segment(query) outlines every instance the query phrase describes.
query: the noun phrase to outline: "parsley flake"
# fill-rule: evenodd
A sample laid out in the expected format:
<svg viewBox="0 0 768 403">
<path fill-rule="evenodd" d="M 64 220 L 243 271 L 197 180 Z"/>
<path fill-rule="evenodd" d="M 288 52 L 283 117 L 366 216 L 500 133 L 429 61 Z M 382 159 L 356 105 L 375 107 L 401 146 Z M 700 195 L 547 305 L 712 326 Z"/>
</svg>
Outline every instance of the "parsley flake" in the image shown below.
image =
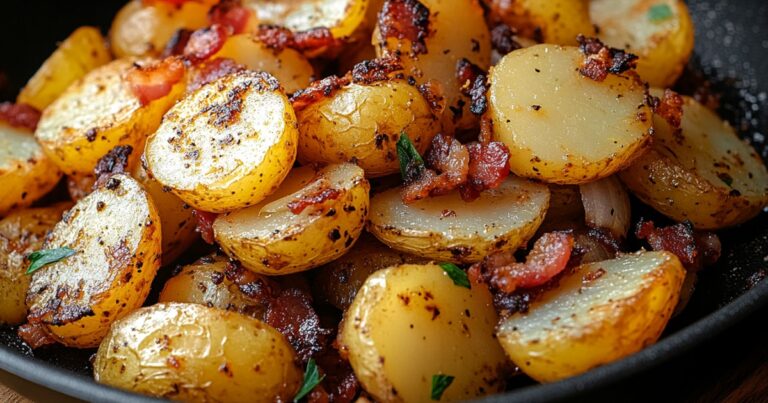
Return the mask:
<svg viewBox="0 0 768 403">
<path fill-rule="evenodd" d="M 438 374 L 432 376 L 431 391 L 431 399 L 436 401 L 440 400 L 445 390 L 450 386 L 454 379 L 454 376 Z"/>
<path fill-rule="evenodd" d="M 30 264 L 26 272 L 27 275 L 31 274 L 45 266 L 59 261 L 70 256 L 74 255 L 77 251 L 66 247 L 52 249 L 40 250 L 30 253 L 28 257 Z"/>
<path fill-rule="evenodd" d="M 302 385 L 293 400 L 294 403 L 297 402 L 308 394 L 319 384 L 320 384 L 325 377 L 325 375 L 321 376 L 320 375 L 314 359 L 310 359 L 307 364 Z"/>
<path fill-rule="evenodd" d="M 673 12 L 669 5 L 665 4 L 657 4 L 650 7 L 648 13 L 648 17 L 651 22 L 657 23 L 662 22 L 669 19 L 673 17 Z"/>
<path fill-rule="evenodd" d="M 453 281 L 455 285 L 471 289 L 471 285 L 466 272 L 453 263 L 444 262 L 438 264 L 447 274 Z"/>
<path fill-rule="evenodd" d="M 401 133 L 396 145 L 402 177 L 406 183 L 410 183 L 419 177 L 425 168 L 423 159 L 405 132 Z"/>
</svg>

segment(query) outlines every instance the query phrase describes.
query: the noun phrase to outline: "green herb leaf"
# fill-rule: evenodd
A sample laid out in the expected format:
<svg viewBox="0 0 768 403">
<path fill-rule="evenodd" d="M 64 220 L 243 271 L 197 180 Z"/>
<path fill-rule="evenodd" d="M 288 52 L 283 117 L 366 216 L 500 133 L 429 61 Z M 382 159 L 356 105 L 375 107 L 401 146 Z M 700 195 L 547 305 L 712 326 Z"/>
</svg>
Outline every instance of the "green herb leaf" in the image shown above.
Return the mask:
<svg viewBox="0 0 768 403">
<path fill-rule="evenodd" d="M 433 375 L 432 379 L 431 390 L 431 399 L 437 401 L 441 399 L 442 395 L 446 389 L 450 386 L 454 379 L 454 376 L 446 375 Z"/>
<path fill-rule="evenodd" d="M 650 7 L 648 13 L 648 17 L 650 21 L 656 23 L 664 21 L 669 19 L 673 17 L 673 12 L 669 5 L 665 4 L 657 4 Z"/>
<path fill-rule="evenodd" d="M 452 263 L 439 263 L 438 265 L 444 270 L 453 281 L 455 285 L 463 287 L 470 289 L 471 285 L 466 272 L 454 264 Z"/>
<path fill-rule="evenodd" d="M 325 375 L 321 376 L 320 375 L 314 359 L 310 359 L 307 364 L 302 385 L 293 400 L 294 403 L 297 402 L 308 394 L 319 384 L 320 384 L 325 377 Z"/>
<path fill-rule="evenodd" d="M 27 275 L 34 273 L 37 270 L 49 264 L 57 262 L 70 256 L 74 255 L 77 251 L 66 247 L 43 250 L 32 252 L 28 257 L 30 264 L 26 272 Z"/>
<path fill-rule="evenodd" d="M 400 165 L 400 169 L 402 177 L 406 183 L 410 183 L 421 175 L 424 169 L 424 161 L 405 132 L 402 132 L 397 142 L 396 147 Z"/>
</svg>

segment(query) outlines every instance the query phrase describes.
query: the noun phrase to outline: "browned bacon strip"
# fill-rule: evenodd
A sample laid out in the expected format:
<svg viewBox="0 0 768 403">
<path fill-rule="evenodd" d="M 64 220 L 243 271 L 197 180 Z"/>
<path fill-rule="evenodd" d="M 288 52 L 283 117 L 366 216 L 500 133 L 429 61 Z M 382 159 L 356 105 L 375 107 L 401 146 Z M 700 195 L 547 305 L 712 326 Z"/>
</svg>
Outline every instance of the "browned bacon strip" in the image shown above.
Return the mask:
<svg viewBox="0 0 768 403">
<path fill-rule="evenodd" d="M 579 71 L 583 75 L 595 81 L 604 81 L 608 74 L 620 74 L 628 70 L 636 67 L 638 57 L 621 49 L 611 48 L 605 45 L 598 38 L 587 38 L 580 34 L 577 39 L 580 45 L 580 49 L 586 57 Z"/>
<path fill-rule="evenodd" d="M 386 0 L 378 16 L 378 21 L 380 33 L 383 39 L 390 38 L 405 39 L 411 41 L 411 49 L 410 53 L 414 55 L 427 53 L 427 49 L 425 41 L 429 34 L 429 17 L 430 13 L 429 9 L 417 0 Z"/>
<path fill-rule="evenodd" d="M 169 57 L 159 62 L 143 65 L 136 64 L 128 73 L 126 78 L 130 85 L 132 91 L 142 105 L 146 105 L 167 95 L 171 90 L 173 86 L 183 78 L 185 71 L 185 67 L 182 61 L 177 57 Z"/>
</svg>

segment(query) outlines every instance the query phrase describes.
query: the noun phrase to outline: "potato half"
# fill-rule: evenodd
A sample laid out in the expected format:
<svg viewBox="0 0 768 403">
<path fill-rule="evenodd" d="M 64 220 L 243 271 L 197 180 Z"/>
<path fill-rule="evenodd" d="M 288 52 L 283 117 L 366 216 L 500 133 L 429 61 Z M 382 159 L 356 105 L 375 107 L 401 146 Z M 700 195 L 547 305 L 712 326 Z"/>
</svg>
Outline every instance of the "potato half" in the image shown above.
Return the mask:
<svg viewBox="0 0 768 403">
<path fill-rule="evenodd" d="M 274 24 L 284 26 L 294 31 L 305 31 L 317 28 L 325 28 L 329 29 L 334 38 L 345 38 L 352 35 L 364 21 L 369 0 L 246 0 L 243 4 L 255 10 L 261 24 Z"/>
<path fill-rule="evenodd" d="M 263 402 L 290 401 L 302 382 L 302 370 L 297 367 L 295 353 L 283 336 L 273 328 L 260 321 L 240 314 L 194 304 L 162 303 L 149 307 L 140 309 L 115 324 L 97 352 L 94 364 L 94 375 L 97 382 L 143 394 L 190 402 Z"/>
<path fill-rule="evenodd" d="M 304 271 L 328 262 L 342 255 L 351 247 L 362 232 L 369 207 L 369 185 L 365 178 L 362 169 L 352 164 L 336 164 L 321 168 L 307 166 L 294 169 L 276 193 L 257 205 L 217 217 L 213 226 L 216 241 L 229 256 L 241 262 L 243 266 L 255 272 L 270 275 L 281 275 Z"/>
<path fill-rule="evenodd" d="M 164 114 L 184 93 L 184 79 L 174 85 L 166 96 L 144 105 L 137 98 L 125 76 L 133 67 L 135 63 L 150 63 L 149 60 L 120 59 L 95 69 L 71 86 L 43 112 L 35 134 L 48 156 L 67 174 L 91 174 L 99 159 L 117 145 L 131 145 L 135 151 L 131 156 L 131 166 L 135 165 L 143 148 L 146 137 L 157 129 Z"/>
<path fill-rule="evenodd" d="M 402 202 L 399 188 L 391 189 L 374 196 L 371 201 L 371 210 L 367 229 L 384 243 L 395 249 L 438 260 L 468 263 L 480 261 L 484 256 L 500 250 L 514 250 L 523 245 L 533 236 L 543 219 L 549 204 L 550 193 L 546 186 L 510 176 L 496 189 L 483 191 L 477 201 L 464 202 L 457 191 L 441 196 L 424 199 L 407 205 Z"/>
<path fill-rule="evenodd" d="M 193 207 L 208 212 L 226 212 L 256 204 L 274 191 L 285 177 L 295 161 L 298 132 L 293 108 L 276 79 L 264 72 L 243 71 L 223 77 L 202 87 L 179 102 L 168 111 L 157 131 L 148 139 L 145 151 L 146 167 L 151 176 Z"/>
<path fill-rule="evenodd" d="M 55 339 L 66 346 L 80 348 L 97 347 L 113 322 L 141 306 L 144 302 L 161 261 L 161 228 L 157 211 L 148 195 L 136 181 L 127 175 L 120 174 L 112 177 L 101 187 L 81 200 L 68 211 L 45 240 L 43 250 L 66 247 L 77 251 L 74 255 L 39 269 L 33 274 L 27 298 L 30 323 L 43 323 Z"/>
<path fill-rule="evenodd" d="M 644 102 L 645 89 L 643 83 L 629 75 L 609 75 L 602 83 L 584 76 L 578 70 L 585 56 L 575 47 L 562 47 L 554 45 L 539 45 L 512 52 L 504 57 L 492 70 L 490 76 L 489 113 L 493 121 L 494 137 L 506 144 L 510 151 L 510 168 L 517 175 L 559 184 L 580 184 L 606 177 L 625 167 L 647 147 L 651 140 L 651 109 Z"/>
<path fill-rule="evenodd" d="M 109 62 L 112 58 L 105 39 L 96 27 L 80 27 L 64 40 L 32 77 L 18 95 L 17 102 L 31 105 L 39 110 L 43 110 L 57 98 L 72 84 L 90 71 Z"/>
<path fill-rule="evenodd" d="M 577 45 L 576 38 L 580 33 L 586 36 L 594 36 L 595 30 L 590 20 L 589 8 L 591 0 L 485 0 L 490 9 L 491 16 L 516 29 L 518 34 L 524 37 L 539 40 L 543 43 L 565 45 Z"/>
<path fill-rule="evenodd" d="M 361 384 L 377 401 L 396 402 L 430 401 L 431 382 L 434 375 L 447 375 L 455 377 L 442 396 L 442 401 L 465 400 L 502 391 L 504 386 L 503 377 L 507 361 L 502 349 L 493 334 L 497 319 L 492 303 L 492 298 L 486 287 L 476 286 L 470 289 L 456 285 L 440 266 L 429 264 L 398 266 L 376 272 L 367 279 L 348 310 L 340 327 L 339 342 Z"/>
<path fill-rule="evenodd" d="M 391 80 L 367 85 L 351 83 L 330 96 L 312 104 L 297 113 L 300 135 L 298 151 L 298 159 L 303 162 L 329 163 L 354 162 L 365 170 L 366 177 L 377 177 L 399 172 L 399 163 L 396 145 L 401 133 L 407 133 L 418 151 L 423 154 L 440 128 L 439 118 L 434 115 L 429 105 L 416 87 L 408 84 L 405 80 Z"/>
<path fill-rule="evenodd" d="M 640 252 L 611 260 L 583 265 L 561 280 L 558 287 L 544 293 L 541 298 L 532 304 L 527 314 L 518 313 L 501 321 L 497 333 L 498 339 L 511 359 L 529 376 L 541 382 L 550 382 L 582 373 L 597 366 L 609 363 L 636 352 L 656 341 L 666 325 L 677 303 L 685 272 L 678 258 L 669 252 Z"/>
<path fill-rule="evenodd" d="M 764 206 L 768 205 L 768 173 L 765 166 L 753 148 L 738 137 L 731 126 L 722 120 L 713 112 L 689 97 L 683 97 L 682 131 L 678 133 L 662 118 L 655 115 L 653 119 L 655 131 L 653 147 L 620 175 L 621 179 L 638 198 L 660 212 L 678 221 L 689 220 L 699 229 L 716 229 L 735 225 L 747 221 L 759 213 Z M 660 91 L 654 89 L 653 94 L 661 95 Z"/>
</svg>

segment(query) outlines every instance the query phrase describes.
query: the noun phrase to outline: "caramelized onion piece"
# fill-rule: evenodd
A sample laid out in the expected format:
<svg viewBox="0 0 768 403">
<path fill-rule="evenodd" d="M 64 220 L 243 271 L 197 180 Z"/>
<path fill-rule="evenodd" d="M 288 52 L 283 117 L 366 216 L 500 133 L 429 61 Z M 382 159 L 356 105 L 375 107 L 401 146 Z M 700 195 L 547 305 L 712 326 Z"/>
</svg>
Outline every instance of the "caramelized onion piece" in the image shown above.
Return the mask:
<svg viewBox="0 0 768 403">
<path fill-rule="evenodd" d="M 631 212 L 629 197 L 622 183 L 614 175 L 606 178 L 579 186 L 587 225 L 593 228 L 600 228 L 608 230 L 616 239 L 625 239 L 630 226 Z"/>
</svg>

